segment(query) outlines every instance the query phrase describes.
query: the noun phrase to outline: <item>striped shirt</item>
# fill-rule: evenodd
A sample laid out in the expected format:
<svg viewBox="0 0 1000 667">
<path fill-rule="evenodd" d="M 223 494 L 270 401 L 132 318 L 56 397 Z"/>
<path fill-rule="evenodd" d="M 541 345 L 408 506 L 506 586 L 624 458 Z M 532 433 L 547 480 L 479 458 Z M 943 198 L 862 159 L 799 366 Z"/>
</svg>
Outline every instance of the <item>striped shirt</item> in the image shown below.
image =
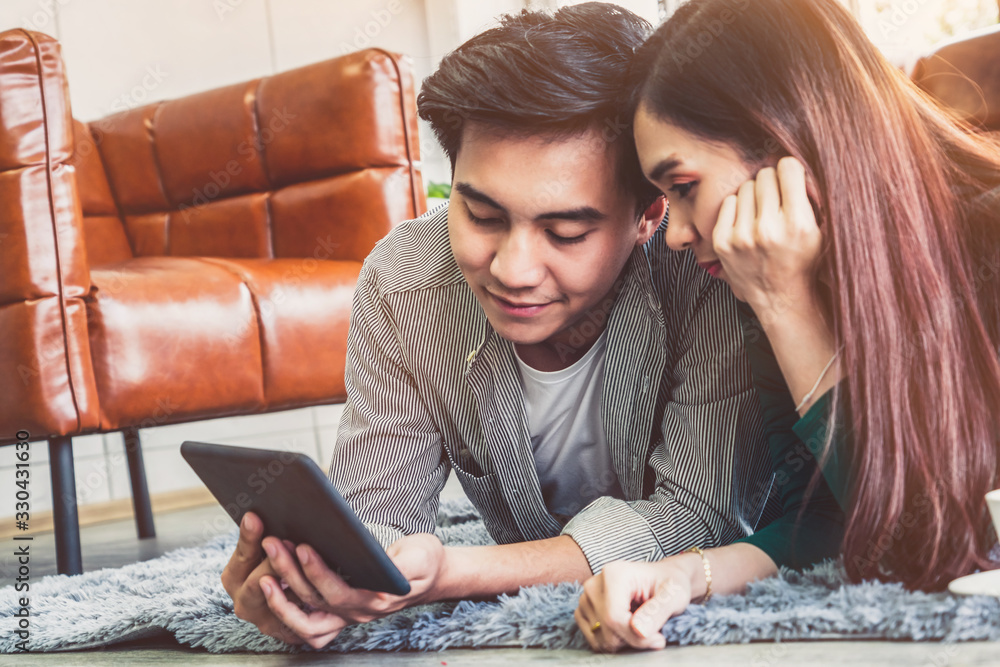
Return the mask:
<svg viewBox="0 0 1000 667">
<path fill-rule="evenodd" d="M 395 227 L 365 261 L 354 297 L 348 340 L 346 383 L 348 394 L 329 477 L 376 538 L 386 546 L 405 534 L 433 532 L 441 489 L 452 469 L 498 544 L 570 535 L 579 545 L 595 573 L 612 560 L 656 560 L 693 546 L 720 546 L 752 533 L 765 513 L 773 475 L 758 402 L 745 355 L 735 301 L 729 289 L 698 267 L 690 252 L 676 253 L 665 247 L 665 222 L 645 247 L 635 249 L 623 273 L 618 297 L 608 317 L 602 417 L 612 461 L 625 498 L 599 497 L 564 525 L 546 509 L 536 471 L 513 344 L 496 334 L 457 265 L 449 246 L 446 205 Z"/>
</svg>

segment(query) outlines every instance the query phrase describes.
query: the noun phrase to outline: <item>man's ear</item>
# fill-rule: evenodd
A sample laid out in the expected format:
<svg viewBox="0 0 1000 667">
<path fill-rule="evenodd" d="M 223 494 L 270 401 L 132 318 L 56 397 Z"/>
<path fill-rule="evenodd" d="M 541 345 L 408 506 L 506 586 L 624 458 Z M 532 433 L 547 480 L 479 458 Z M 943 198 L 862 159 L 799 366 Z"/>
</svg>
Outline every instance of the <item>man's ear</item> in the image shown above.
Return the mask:
<svg viewBox="0 0 1000 667">
<path fill-rule="evenodd" d="M 637 245 L 643 245 L 653 236 L 666 214 L 667 208 L 666 196 L 660 195 L 645 211 L 639 222 L 639 233 L 637 239 Z"/>
</svg>

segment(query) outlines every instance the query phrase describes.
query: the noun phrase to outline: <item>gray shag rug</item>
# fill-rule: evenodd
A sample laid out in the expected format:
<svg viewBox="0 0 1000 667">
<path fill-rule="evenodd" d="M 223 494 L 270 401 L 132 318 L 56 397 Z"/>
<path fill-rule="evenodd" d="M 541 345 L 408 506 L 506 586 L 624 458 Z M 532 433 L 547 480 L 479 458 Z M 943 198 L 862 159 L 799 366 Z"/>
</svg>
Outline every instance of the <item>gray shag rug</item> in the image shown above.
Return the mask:
<svg viewBox="0 0 1000 667">
<path fill-rule="evenodd" d="M 63 651 L 93 648 L 169 633 L 180 643 L 214 652 L 293 652 L 302 651 L 261 634 L 255 627 L 237 618 L 219 577 L 237 540 L 235 531 L 197 548 L 181 548 L 156 559 L 71 577 L 52 575 L 32 584 L 29 651 Z M 829 561 L 805 573 L 784 572 L 778 577 L 753 584 L 745 595 L 713 598 L 707 605 L 694 605 L 663 627 L 668 642 L 683 645 L 831 639 L 879 639 L 933 641 L 1000 640 L 1000 598 L 968 597 L 908 592 L 898 585 L 875 583 L 845 585 L 840 568 Z M 518 595 L 477 602 L 439 603 L 405 610 L 370 624 L 348 627 L 326 651 L 407 650 L 431 651 L 452 648 L 495 647 L 586 648 L 572 616 L 582 589 L 577 583 L 523 588 Z M 477 513 L 467 501 L 443 504 L 437 533 L 447 545 L 492 544 Z M 16 652 L 19 594 L 11 586 L 0 591 L 0 652 Z"/>
</svg>

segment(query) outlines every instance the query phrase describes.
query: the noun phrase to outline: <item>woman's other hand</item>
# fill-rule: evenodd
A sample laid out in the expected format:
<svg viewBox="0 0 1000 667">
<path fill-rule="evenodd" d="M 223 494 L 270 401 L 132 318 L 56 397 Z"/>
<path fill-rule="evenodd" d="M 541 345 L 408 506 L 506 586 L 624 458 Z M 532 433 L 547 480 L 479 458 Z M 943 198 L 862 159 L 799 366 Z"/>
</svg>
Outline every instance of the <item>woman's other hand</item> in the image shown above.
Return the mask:
<svg viewBox="0 0 1000 667">
<path fill-rule="evenodd" d="M 649 563 L 619 561 L 606 565 L 602 571 L 585 582 L 584 591 L 575 614 L 576 621 L 591 648 L 596 651 L 613 653 L 622 648 L 647 649 L 663 649 L 666 643 L 660 631 L 667 620 L 683 612 L 691 602 L 694 594 L 692 580 L 697 575 L 704 579 L 700 557 L 694 554 L 680 554 L 660 561 Z"/>
</svg>

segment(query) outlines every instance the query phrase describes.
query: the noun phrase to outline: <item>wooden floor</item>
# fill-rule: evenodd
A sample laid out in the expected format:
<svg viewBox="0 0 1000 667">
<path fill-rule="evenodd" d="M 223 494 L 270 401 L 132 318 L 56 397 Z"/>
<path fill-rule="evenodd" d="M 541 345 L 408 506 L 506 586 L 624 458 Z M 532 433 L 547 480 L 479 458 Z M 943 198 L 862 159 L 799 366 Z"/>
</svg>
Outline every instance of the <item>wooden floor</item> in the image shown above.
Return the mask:
<svg viewBox="0 0 1000 667">
<path fill-rule="evenodd" d="M 882 642 L 820 642 L 709 647 L 670 647 L 663 652 L 622 654 L 614 657 L 594 655 L 584 651 L 549 651 L 538 649 L 455 650 L 438 653 L 374 653 L 343 655 L 307 654 L 293 656 L 241 654 L 215 655 L 185 647 L 165 636 L 101 651 L 0 656 L 0 665 L 56 665 L 63 667 L 78 665 L 143 665 L 148 664 L 209 665 L 251 667 L 293 664 L 341 664 L 357 667 L 387 664 L 438 667 L 508 665 L 516 661 L 540 665 L 641 666 L 686 666 L 743 665 L 747 667 L 772 667 L 780 665 L 917 665 L 958 667 L 964 665 L 1000 665 L 1000 643 L 978 643 L 955 645 Z M 87 527 L 82 530 L 84 568 L 88 571 L 156 557 L 174 548 L 197 545 L 205 540 L 206 530 L 223 525 L 220 518 L 228 520 L 220 507 L 210 506 L 156 516 L 157 538 L 139 541 L 135 536 L 134 523 L 123 521 Z M 54 543 L 52 535 L 38 535 L 33 546 L 32 577 L 55 573 Z M 8 572 L 1 572 L 4 585 L 9 583 Z"/>
</svg>

